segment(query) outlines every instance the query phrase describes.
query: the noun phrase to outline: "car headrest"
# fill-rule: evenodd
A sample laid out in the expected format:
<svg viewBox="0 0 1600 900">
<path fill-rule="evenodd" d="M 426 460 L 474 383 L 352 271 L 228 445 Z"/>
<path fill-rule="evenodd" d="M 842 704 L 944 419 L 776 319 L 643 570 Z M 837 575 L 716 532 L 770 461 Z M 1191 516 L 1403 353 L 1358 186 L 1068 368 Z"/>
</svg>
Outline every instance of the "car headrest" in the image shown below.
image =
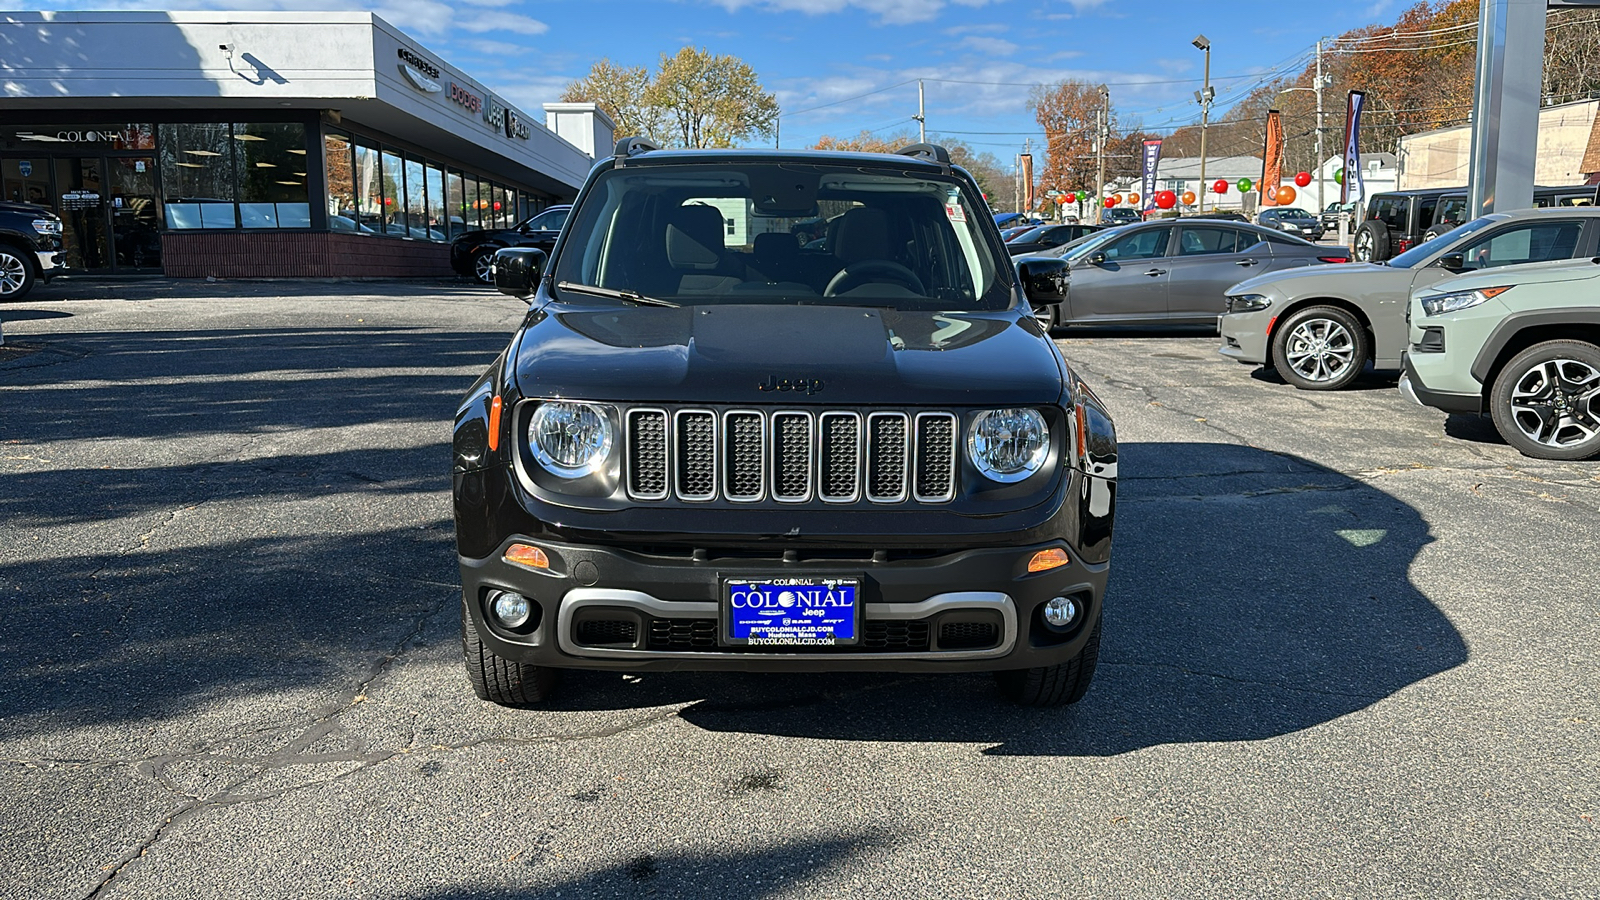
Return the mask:
<svg viewBox="0 0 1600 900">
<path fill-rule="evenodd" d="M 753 245 L 753 252 L 757 262 L 769 265 L 786 263 L 799 255 L 800 246 L 797 237 L 792 234 L 780 232 L 770 232 L 757 235 Z"/>
<path fill-rule="evenodd" d="M 692 205 L 679 208 L 672 213 L 666 232 L 666 249 L 669 265 L 676 269 L 705 270 L 716 269 L 721 262 L 725 244 L 723 238 L 724 221 L 721 211 L 714 207 L 702 205 Z"/>
<path fill-rule="evenodd" d="M 888 214 L 882 210 L 862 207 L 850 210 L 842 217 L 835 240 L 831 245 L 836 257 L 846 265 L 865 260 L 890 260 L 894 259 Z"/>
</svg>

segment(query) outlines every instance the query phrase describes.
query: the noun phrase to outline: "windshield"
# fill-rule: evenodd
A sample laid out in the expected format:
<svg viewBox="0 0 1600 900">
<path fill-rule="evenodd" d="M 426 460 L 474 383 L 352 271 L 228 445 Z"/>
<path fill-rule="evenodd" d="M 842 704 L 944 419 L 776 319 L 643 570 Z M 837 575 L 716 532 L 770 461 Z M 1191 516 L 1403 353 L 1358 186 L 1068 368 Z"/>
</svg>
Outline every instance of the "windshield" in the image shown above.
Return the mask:
<svg viewBox="0 0 1600 900">
<path fill-rule="evenodd" d="M 1036 226 L 1013 236 L 1008 240 L 1018 242 L 1030 242 L 1040 240 L 1045 230 L 1045 226 Z"/>
<path fill-rule="evenodd" d="M 1300 208 L 1289 207 L 1287 208 L 1281 208 L 1278 210 L 1280 217 L 1285 218 L 1299 219 L 1312 218 L 1311 214 L 1305 210 Z"/>
<path fill-rule="evenodd" d="M 1502 215 L 1491 215 L 1472 220 L 1449 231 L 1432 240 L 1418 245 L 1388 260 L 1388 266 L 1399 268 L 1411 268 L 1424 261 L 1432 258 L 1447 247 L 1462 238 L 1506 217 Z"/>
<path fill-rule="evenodd" d="M 961 178 L 885 167 L 787 162 L 732 161 L 724 163 L 628 166 L 603 172 L 586 192 L 567 229 L 554 273 L 557 290 L 571 300 L 580 292 L 560 288 L 563 283 L 631 293 L 684 305 L 816 303 L 947 311 L 1008 309 L 1012 301 L 1009 266 L 998 265 L 999 249 L 987 209 Z"/>
<path fill-rule="evenodd" d="M 1063 257 L 1070 262 L 1078 261 L 1126 231 L 1126 226 L 1118 226 L 1090 233 L 1049 251 L 1047 255 Z"/>
</svg>

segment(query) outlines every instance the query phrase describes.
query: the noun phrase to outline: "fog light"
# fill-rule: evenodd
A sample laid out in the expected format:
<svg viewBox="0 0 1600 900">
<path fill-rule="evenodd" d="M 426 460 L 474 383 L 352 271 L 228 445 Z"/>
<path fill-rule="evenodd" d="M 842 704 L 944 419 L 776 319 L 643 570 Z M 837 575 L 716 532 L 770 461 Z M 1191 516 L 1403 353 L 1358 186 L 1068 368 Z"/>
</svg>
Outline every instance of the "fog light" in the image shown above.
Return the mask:
<svg viewBox="0 0 1600 900">
<path fill-rule="evenodd" d="M 1055 597 L 1045 603 L 1043 610 L 1044 619 L 1049 625 L 1059 628 L 1064 628 L 1074 623 L 1079 614 L 1079 606 L 1072 598 L 1062 597 Z"/>
<path fill-rule="evenodd" d="M 497 592 L 491 599 L 491 611 L 498 624 L 507 628 L 517 628 L 526 623 L 531 616 L 532 606 L 530 600 L 522 595 L 512 592 Z"/>
<path fill-rule="evenodd" d="M 1058 548 L 1053 548 L 1040 551 L 1033 555 L 1028 564 L 1027 569 L 1028 573 L 1036 573 L 1050 570 L 1069 564 L 1070 560 L 1065 550 Z"/>
<path fill-rule="evenodd" d="M 503 557 L 505 561 L 537 569 L 549 569 L 550 563 L 548 556 L 542 549 L 521 543 L 513 543 L 506 551 Z"/>
</svg>

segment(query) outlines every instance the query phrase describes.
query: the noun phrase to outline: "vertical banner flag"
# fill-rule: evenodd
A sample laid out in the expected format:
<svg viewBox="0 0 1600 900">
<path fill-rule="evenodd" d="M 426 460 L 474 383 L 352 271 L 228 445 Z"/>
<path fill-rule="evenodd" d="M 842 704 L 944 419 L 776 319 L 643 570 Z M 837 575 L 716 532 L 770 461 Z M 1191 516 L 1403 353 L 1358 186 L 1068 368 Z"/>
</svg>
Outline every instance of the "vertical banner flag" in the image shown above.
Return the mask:
<svg viewBox="0 0 1600 900">
<path fill-rule="evenodd" d="M 1023 183 L 1023 211 L 1034 209 L 1033 157 L 1030 153 L 1020 154 L 1020 170 Z"/>
<path fill-rule="evenodd" d="M 1285 141 L 1279 110 L 1268 110 L 1265 131 L 1264 166 L 1259 191 L 1264 205 L 1276 205 L 1276 195 L 1281 182 L 1284 145 Z"/>
<path fill-rule="evenodd" d="M 1358 202 L 1364 200 L 1364 185 L 1362 181 L 1359 141 L 1360 117 L 1364 102 L 1364 91 L 1350 91 L 1348 97 L 1343 169 L 1344 174 L 1340 197 L 1340 203 Z"/>
<path fill-rule="evenodd" d="M 1157 169 L 1160 157 L 1161 139 L 1143 141 L 1143 171 L 1141 196 L 1143 209 L 1148 210 L 1156 208 L 1156 191 Z"/>
</svg>

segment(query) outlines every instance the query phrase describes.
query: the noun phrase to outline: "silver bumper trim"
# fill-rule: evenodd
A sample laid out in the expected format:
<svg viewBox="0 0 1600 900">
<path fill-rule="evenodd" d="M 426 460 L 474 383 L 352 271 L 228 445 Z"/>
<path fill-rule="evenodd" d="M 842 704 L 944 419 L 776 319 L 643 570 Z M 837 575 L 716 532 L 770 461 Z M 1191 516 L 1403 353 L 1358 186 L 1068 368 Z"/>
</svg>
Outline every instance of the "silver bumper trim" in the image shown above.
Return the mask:
<svg viewBox="0 0 1600 900">
<path fill-rule="evenodd" d="M 1400 393 L 1406 398 L 1420 406 L 1426 406 L 1415 392 L 1410 376 L 1402 373 L 1397 386 Z"/>
<path fill-rule="evenodd" d="M 817 654 L 738 651 L 659 651 L 582 647 L 571 640 L 572 622 L 576 610 L 591 606 L 623 607 L 662 618 L 719 618 L 718 603 L 665 601 L 643 592 L 601 588 L 576 588 L 564 594 L 559 607 L 556 625 L 558 644 L 564 653 L 577 657 L 641 659 L 722 659 L 750 657 L 793 659 L 817 659 Z M 1016 646 L 1019 631 L 1015 602 L 1004 592 L 951 592 L 937 595 L 916 603 L 867 603 L 864 611 L 866 620 L 913 620 L 955 610 L 985 609 L 998 611 L 1002 618 L 1002 641 L 992 649 L 972 651 L 891 652 L 858 654 L 869 659 L 966 660 L 1004 657 Z"/>
</svg>

